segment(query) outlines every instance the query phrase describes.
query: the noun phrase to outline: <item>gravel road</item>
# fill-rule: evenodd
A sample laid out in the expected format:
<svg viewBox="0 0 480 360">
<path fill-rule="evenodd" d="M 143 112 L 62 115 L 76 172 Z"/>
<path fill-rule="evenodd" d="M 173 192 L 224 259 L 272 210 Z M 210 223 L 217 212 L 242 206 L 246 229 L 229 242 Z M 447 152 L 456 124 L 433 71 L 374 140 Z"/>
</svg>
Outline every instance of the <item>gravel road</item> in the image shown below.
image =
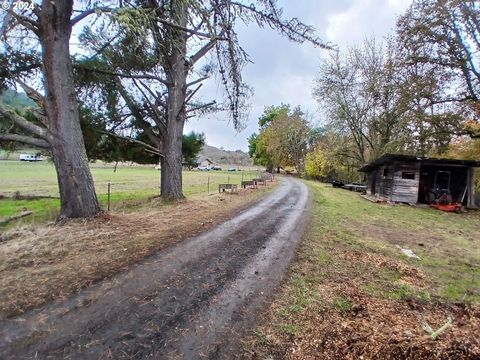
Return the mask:
<svg viewBox="0 0 480 360">
<path fill-rule="evenodd" d="M 147 258 L 129 270 L 81 291 L 67 299 L 59 300 L 25 314 L 0 322 L 0 359 L 145 359 L 230 359 L 241 356 L 239 340 L 255 325 L 256 317 L 282 279 L 305 227 L 309 200 L 309 191 L 301 181 L 283 177 L 279 186 L 269 195 L 224 223 L 201 235 L 187 240 Z"/>
</svg>

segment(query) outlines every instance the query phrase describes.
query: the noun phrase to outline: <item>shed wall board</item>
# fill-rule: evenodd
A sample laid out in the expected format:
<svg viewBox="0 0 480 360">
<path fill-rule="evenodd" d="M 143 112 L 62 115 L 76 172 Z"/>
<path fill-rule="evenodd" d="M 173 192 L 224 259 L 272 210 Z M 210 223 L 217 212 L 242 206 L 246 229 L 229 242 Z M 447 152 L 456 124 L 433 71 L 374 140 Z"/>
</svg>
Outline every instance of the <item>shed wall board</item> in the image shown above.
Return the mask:
<svg viewBox="0 0 480 360">
<path fill-rule="evenodd" d="M 409 163 L 395 162 L 394 168 L 394 172 L 392 194 L 391 200 L 397 202 L 413 203 L 417 203 L 418 199 L 418 192 L 420 173 L 420 163 Z M 415 174 L 415 179 L 402 179 L 402 172 L 411 172 Z"/>
<path fill-rule="evenodd" d="M 375 173 L 375 193 L 377 196 L 381 196 L 381 169 L 378 169 Z"/>
<path fill-rule="evenodd" d="M 474 173 L 474 169 L 472 168 L 468 168 L 467 171 L 467 207 L 476 207 L 475 198 L 475 186 L 474 182 L 475 178 Z"/>
<path fill-rule="evenodd" d="M 389 200 L 391 200 L 393 187 L 393 175 L 394 169 L 393 165 L 385 165 L 380 168 L 381 170 L 379 173 L 380 178 L 379 183 L 379 192 L 380 196 Z M 387 170 L 389 175 L 385 176 L 384 175 L 384 171 Z"/>
</svg>

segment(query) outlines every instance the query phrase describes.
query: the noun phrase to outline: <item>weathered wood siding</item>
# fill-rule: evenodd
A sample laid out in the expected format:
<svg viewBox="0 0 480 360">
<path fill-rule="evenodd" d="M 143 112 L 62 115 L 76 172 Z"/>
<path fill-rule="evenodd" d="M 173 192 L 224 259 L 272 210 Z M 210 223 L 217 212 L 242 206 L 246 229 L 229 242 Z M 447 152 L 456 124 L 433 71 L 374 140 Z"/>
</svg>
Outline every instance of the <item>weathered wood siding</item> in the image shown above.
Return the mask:
<svg viewBox="0 0 480 360">
<path fill-rule="evenodd" d="M 374 192 L 372 192 L 372 184 L 374 180 L 373 179 L 376 174 L 376 171 L 374 170 L 372 171 L 367 173 L 367 177 L 366 184 L 367 185 L 366 194 L 371 196 L 374 195 Z"/>
<path fill-rule="evenodd" d="M 374 191 L 374 195 L 378 197 L 379 193 L 380 172 L 378 168 L 376 170 L 371 173 L 372 181 L 374 181 L 375 187 Z"/>
<path fill-rule="evenodd" d="M 391 200 L 392 194 L 394 169 L 393 164 L 391 164 L 380 167 L 379 175 L 381 180 L 379 182 L 380 186 L 378 191 L 380 195 L 380 197 L 384 198 L 388 200 Z M 384 174 L 386 170 L 387 174 Z"/>
<path fill-rule="evenodd" d="M 418 195 L 420 172 L 420 163 L 410 163 L 396 162 L 394 165 L 393 183 L 391 200 L 397 202 L 413 203 L 417 203 L 418 199 Z M 408 179 L 402 178 L 402 174 L 406 172 L 414 174 L 414 179 Z"/>
<path fill-rule="evenodd" d="M 477 206 L 475 202 L 475 177 L 474 168 L 470 167 L 467 171 L 467 207 L 476 208 L 477 208 Z"/>
<path fill-rule="evenodd" d="M 391 200 L 391 197 L 393 185 L 393 176 L 394 170 L 393 165 L 384 165 L 386 166 L 381 166 L 374 170 L 368 173 L 367 178 L 367 194 L 372 195 L 387 200 Z M 385 177 L 384 172 L 386 168 L 389 174 Z M 374 193 L 372 190 L 374 186 Z"/>
<path fill-rule="evenodd" d="M 376 181 L 375 192 L 377 196 L 380 196 L 381 190 L 381 169 L 377 169 L 376 174 Z"/>
</svg>

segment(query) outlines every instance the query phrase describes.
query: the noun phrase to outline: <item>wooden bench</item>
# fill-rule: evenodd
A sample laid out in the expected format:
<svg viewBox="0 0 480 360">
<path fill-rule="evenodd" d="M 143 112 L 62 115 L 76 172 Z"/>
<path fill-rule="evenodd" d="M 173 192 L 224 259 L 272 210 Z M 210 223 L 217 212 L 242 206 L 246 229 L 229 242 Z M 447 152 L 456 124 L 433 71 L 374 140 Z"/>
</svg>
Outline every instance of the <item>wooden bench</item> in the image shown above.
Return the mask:
<svg viewBox="0 0 480 360">
<path fill-rule="evenodd" d="M 252 181 L 253 181 L 255 185 L 261 184 L 265 185 L 265 180 L 261 178 L 255 178 L 257 179 L 252 179 Z"/>
<path fill-rule="evenodd" d="M 230 190 L 232 192 L 236 192 L 237 190 L 237 185 L 235 184 L 219 184 L 219 193 L 223 191 L 224 193 L 226 189 L 227 190 Z"/>
<path fill-rule="evenodd" d="M 252 186 L 256 187 L 256 185 L 253 180 L 249 180 L 251 181 L 242 181 L 241 184 L 242 188 L 246 188 L 246 186 Z"/>
</svg>

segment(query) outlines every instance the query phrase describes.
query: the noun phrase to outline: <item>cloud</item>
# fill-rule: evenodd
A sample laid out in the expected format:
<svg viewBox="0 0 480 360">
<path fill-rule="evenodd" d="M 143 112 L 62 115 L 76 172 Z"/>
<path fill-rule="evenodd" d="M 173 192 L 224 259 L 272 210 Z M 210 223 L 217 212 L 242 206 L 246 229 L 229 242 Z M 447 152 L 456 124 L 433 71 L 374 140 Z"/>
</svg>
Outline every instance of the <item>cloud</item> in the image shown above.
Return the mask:
<svg viewBox="0 0 480 360">
<path fill-rule="evenodd" d="M 252 23 L 250 26 L 238 25 L 237 30 L 241 45 L 250 55 L 254 63 L 247 66 L 243 73 L 244 81 L 254 88 L 255 94 L 250 100 L 251 109 L 245 130 L 240 133 L 235 132 L 225 113 L 218 114 L 200 119 L 193 119 L 186 125 L 186 131 L 194 130 L 205 132 L 208 144 L 229 149 L 240 149 L 244 150 L 248 149 L 247 138 L 254 132 L 258 132 L 258 119 L 266 106 L 284 103 L 294 106 L 299 105 L 307 112 L 316 116 L 317 105 L 312 96 L 312 86 L 321 59 L 327 55 L 326 50 L 316 48 L 310 44 L 297 44 L 289 41 L 269 28 L 260 29 Z M 284 10 L 284 18 L 297 17 L 306 23 L 314 26 L 319 37 L 327 41 L 337 44 L 342 49 L 348 45 L 359 44 L 365 39 L 373 35 L 380 38 L 391 32 L 395 25 L 396 16 L 405 10 L 411 0 L 343 0 L 329 1 L 307 0 L 285 0 L 278 3 Z M 222 96 L 217 84 L 209 83 L 203 90 L 205 100 Z"/>
<path fill-rule="evenodd" d="M 394 31 L 395 24 L 397 16 L 404 12 L 411 2 L 410 0 L 355 0 L 349 8 L 330 17 L 326 31 L 327 39 L 338 44 L 342 47 L 349 46 L 360 43 L 365 39 L 374 36 L 377 38 L 381 38 Z"/>
</svg>

